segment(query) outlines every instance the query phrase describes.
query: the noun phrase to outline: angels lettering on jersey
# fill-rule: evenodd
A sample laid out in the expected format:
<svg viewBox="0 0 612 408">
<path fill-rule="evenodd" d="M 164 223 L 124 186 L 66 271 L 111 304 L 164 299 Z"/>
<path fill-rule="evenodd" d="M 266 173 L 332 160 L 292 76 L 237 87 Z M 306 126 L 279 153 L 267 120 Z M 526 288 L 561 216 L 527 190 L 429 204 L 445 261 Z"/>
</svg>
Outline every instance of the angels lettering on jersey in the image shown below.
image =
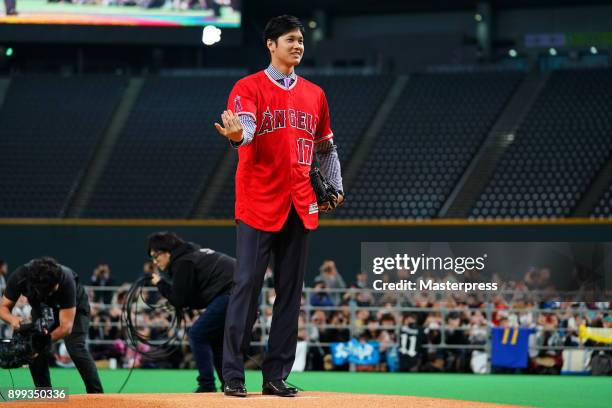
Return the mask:
<svg viewBox="0 0 612 408">
<path fill-rule="evenodd" d="M 309 134 L 314 137 L 317 126 L 318 119 L 309 113 L 293 109 L 283 110 L 272 110 L 268 106 L 262 114 L 261 123 L 257 132 L 257 135 L 261 135 L 267 133 L 272 132 L 278 129 L 286 128 L 287 124 L 293 128 L 306 131 Z M 241 103 L 238 95 L 235 104 Z"/>
</svg>

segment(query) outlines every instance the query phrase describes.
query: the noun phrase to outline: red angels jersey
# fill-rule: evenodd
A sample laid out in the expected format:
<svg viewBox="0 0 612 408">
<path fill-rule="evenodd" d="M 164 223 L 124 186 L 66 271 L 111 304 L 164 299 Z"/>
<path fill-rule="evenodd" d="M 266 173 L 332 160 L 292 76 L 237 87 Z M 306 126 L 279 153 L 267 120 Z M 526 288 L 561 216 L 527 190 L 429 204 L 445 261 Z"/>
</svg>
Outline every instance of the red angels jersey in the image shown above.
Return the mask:
<svg viewBox="0 0 612 408">
<path fill-rule="evenodd" d="M 236 173 L 236 195 L 235 218 L 257 229 L 270 232 L 279 231 L 285 222 L 293 204 L 306 229 L 316 229 L 318 222 L 318 208 L 315 194 L 311 185 L 309 174 L 316 144 L 334 138 L 330 127 L 329 110 L 325 95 L 320 87 L 298 76 L 288 90 L 262 70 L 238 81 L 231 92 L 227 108 L 241 115 L 248 115 L 255 119 L 256 127 L 254 138 L 249 144 L 239 147 L 238 152 L 239 158 Z"/>
</svg>

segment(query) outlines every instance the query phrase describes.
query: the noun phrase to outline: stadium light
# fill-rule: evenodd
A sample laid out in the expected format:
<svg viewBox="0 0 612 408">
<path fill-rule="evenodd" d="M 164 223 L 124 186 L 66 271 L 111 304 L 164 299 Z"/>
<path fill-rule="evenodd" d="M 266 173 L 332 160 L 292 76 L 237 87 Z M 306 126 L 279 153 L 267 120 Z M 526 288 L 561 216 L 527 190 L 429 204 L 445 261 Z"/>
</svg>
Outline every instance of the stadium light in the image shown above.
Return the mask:
<svg viewBox="0 0 612 408">
<path fill-rule="evenodd" d="M 213 25 L 209 25 L 204 27 L 202 37 L 202 41 L 205 45 L 210 46 L 220 41 L 221 41 L 221 30 Z"/>
<path fill-rule="evenodd" d="M 549 50 L 549 54 L 552 56 L 556 56 L 557 54 L 557 50 L 554 48 L 550 48 Z"/>
<path fill-rule="evenodd" d="M 590 49 L 590 53 L 593 54 L 598 54 L 598 50 L 595 46 L 591 46 Z"/>
<path fill-rule="evenodd" d="M 514 49 L 510 49 L 508 52 L 509 56 L 513 58 L 516 58 L 518 54 L 516 50 Z"/>
</svg>

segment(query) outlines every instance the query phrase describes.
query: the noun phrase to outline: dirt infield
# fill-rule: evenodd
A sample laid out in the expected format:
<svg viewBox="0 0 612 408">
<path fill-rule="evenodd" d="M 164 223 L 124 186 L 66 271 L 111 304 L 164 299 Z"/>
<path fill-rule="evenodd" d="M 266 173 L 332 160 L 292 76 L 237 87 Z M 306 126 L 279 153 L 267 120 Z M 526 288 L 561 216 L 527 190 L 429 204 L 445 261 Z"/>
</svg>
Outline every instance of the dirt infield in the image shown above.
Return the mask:
<svg viewBox="0 0 612 408">
<path fill-rule="evenodd" d="M 316 392 L 304 392 L 293 398 L 283 398 L 252 393 L 245 398 L 227 397 L 220 393 L 212 394 L 116 394 L 94 395 L 71 395 L 68 402 L 46 403 L 42 405 L 37 402 L 28 403 L 20 402 L 2 403 L 2 408 L 22 407 L 45 408 L 65 408 L 69 407 L 84 408 L 191 408 L 212 407 L 217 408 L 256 407 L 277 408 L 292 407 L 315 408 L 341 408 L 349 406 L 353 408 L 385 408 L 398 407 L 407 408 L 411 407 L 428 408 L 477 408 L 492 407 L 509 408 L 514 406 L 508 405 L 444 399 L 402 396 Z"/>
</svg>

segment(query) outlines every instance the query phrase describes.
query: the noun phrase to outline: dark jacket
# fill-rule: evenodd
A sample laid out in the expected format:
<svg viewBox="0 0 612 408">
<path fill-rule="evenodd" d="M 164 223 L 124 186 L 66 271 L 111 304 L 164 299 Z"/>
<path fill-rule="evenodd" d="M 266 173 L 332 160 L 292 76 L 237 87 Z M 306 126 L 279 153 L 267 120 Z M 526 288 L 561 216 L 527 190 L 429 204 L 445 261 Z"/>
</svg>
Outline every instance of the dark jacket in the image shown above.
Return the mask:
<svg viewBox="0 0 612 408">
<path fill-rule="evenodd" d="M 236 260 L 228 255 L 208 249 L 202 249 L 197 244 L 185 243 L 172 251 L 168 271 L 172 282 L 170 283 L 163 279 L 159 281 L 157 286 L 160 293 L 174 306 L 178 308 L 188 307 L 194 309 L 206 308 L 211 301 L 218 295 L 229 291 L 233 283 L 233 274 L 236 264 Z"/>
</svg>

